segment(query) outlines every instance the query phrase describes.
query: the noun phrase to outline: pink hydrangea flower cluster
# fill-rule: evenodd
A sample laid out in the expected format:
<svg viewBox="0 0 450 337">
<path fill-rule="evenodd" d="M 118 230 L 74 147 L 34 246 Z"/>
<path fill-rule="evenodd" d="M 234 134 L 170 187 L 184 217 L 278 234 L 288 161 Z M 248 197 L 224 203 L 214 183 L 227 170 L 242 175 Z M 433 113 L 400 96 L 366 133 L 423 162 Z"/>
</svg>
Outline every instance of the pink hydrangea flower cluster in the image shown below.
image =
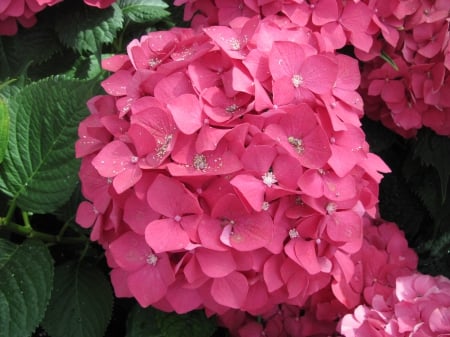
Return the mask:
<svg viewBox="0 0 450 337">
<path fill-rule="evenodd" d="M 134 296 L 142 306 L 152 305 L 163 310 L 182 312 L 204 307 L 209 314 L 223 315 L 235 308 L 258 316 L 281 304 L 304 306 L 313 294 L 325 288 L 343 307 L 352 308 L 360 304 L 360 296 L 349 284 L 355 273 L 357 263 L 351 259 L 363 246 L 363 217 L 375 217 L 381 173 L 389 170 L 377 155 L 370 153 L 359 123 L 363 102 L 357 91 L 360 79 L 357 61 L 349 56 L 328 52 L 320 36 L 305 28 L 301 29 L 286 18 L 274 17 L 263 18 L 239 18 L 229 26 L 214 26 L 199 30 L 175 28 L 164 32 L 153 32 L 129 43 L 126 55 L 113 56 L 104 62 L 104 67 L 114 73 L 101 84 L 108 95 L 94 97 L 87 103 L 92 114 L 80 124 L 76 153 L 82 160 L 80 175 L 83 192 L 87 200 L 78 209 L 77 222 L 87 228 L 92 227 L 92 239 L 100 242 L 106 251 L 117 296 Z"/>
<path fill-rule="evenodd" d="M 185 4 L 185 19 L 191 19 L 194 27 L 208 26 L 214 24 L 227 24 L 237 16 L 265 16 L 277 14 L 286 16 L 294 23 L 301 27 L 307 27 L 322 36 L 328 49 L 338 49 L 350 44 L 354 47 L 356 57 L 361 60 L 364 74 L 361 88 L 364 96 L 366 114 L 375 120 L 381 120 L 384 125 L 406 137 L 411 137 L 423 126 L 429 127 L 440 135 L 450 135 L 450 65 L 449 22 L 450 2 L 446 0 L 376 0 L 372 1 L 322 0 L 297 1 L 293 0 L 277 1 L 231 0 L 175 0 L 176 5 Z"/>
<path fill-rule="evenodd" d="M 356 308 L 354 313 L 344 316 L 339 325 L 340 332 L 349 337 L 376 336 L 415 337 L 448 336 L 450 329 L 450 280 L 441 276 L 434 277 L 417 273 L 405 276 L 398 277 L 390 293 L 375 295 L 370 305 L 361 305 Z"/>
<path fill-rule="evenodd" d="M 417 255 L 409 247 L 403 234 L 394 223 L 378 223 L 366 217 L 364 228 L 364 238 L 361 250 L 351 257 L 355 267 L 348 285 L 354 296 L 361 304 L 354 310 L 349 308 L 336 298 L 331 287 L 326 287 L 311 295 L 303 307 L 287 304 L 283 304 L 260 316 L 258 322 L 254 317 L 239 311 L 230 312 L 220 318 L 223 325 L 229 328 L 233 336 L 242 337 L 264 336 L 271 337 L 324 336 L 334 335 L 337 330 L 345 336 L 351 337 L 378 336 L 377 334 L 360 331 L 356 334 L 351 334 L 349 330 L 359 328 L 351 321 L 363 305 L 367 310 L 382 297 L 391 297 L 397 281 L 414 274 L 417 266 Z M 360 319 L 359 324 L 363 323 L 364 319 Z M 349 325 L 349 319 L 353 325 Z"/>
<path fill-rule="evenodd" d="M 103 67 L 114 73 L 101 84 L 107 94 L 94 97 L 88 103 L 91 115 L 80 124 L 75 154 L 82 159 L 80 174 L 85 201 L 80 204 L 76 220 L 81 226 L 92 229 L 91 239 L 99 242 L 105 249 L 116 295 L 120 297 L 135 297 L 141 305 L 181 313 L 204 308 L 209 316 L 216 314 L 234 336 L 312 336 L 335 333 L 337 321 L 361 306 L 371 307 L 380 297 L 389 298 L 397 278 L 410 275 L 416 270 L 417 258 L 396 226 L 389 223 L 376 224 L 379 182 L 388 168 L 380 158 L 370 152 L 359 120 L 363 114 L 363 99 L 357 91 L 362 81 L 358 60 L 335 51 L 350 43 L 369 59 L 379 42 L 378 36 L 391 30 L 374 17 L 376 2 L 352 1 L 200 1 L 185 1 L 187 17 L 193 19 L 193 28 L 174 28 L 168 31 L 152 32 L 128 44 L 127 54 L 113 56 L 103 62 Z"/>
<path fill-rule="evenodd" d="M 52 6 L 63 1 L 64 0 L 2 0 L 0 3 L 0 35 L 16 35 L 18 28 L 18 23 L 22 26 L 28 28 L 32 26 L 37 22 L 35 14 L 41 11 L 48 6 Z M 85 3 L 90 6 L 94 6 L 100 8 L 105 8 L 111 5 L 116 0 L 84 0 Z"/>
</svg>

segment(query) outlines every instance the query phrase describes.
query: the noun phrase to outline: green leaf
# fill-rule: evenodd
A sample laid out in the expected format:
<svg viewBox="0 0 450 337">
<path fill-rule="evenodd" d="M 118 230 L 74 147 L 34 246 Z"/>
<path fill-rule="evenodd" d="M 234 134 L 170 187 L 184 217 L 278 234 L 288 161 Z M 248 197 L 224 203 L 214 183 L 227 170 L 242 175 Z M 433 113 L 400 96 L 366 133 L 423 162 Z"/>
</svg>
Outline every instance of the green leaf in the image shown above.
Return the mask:
<svg viewBox="0 0 450 337">
<path fill-rule="evenodd" d="M 380 55 L 381 60 L 382 59 L 390 65 L 394 70 L 399 71 L 398 65 L 395 62 L 385 51 L 382 51 Z"/>
<path fill-rule="evenodd" d="M 53 262 L 48 250 L 42 242 L 32 240 L 26 241 L 21 245 L 15 245 L 0 238 L 0 337 L 23 337 L 30 336 L 43 317 L 51 294 L 53 282 Z"/>
<path fill-rule="evenodd" d="M 78 181 L 79 161 L 75 159 L 74 144 L 77 138 L 78 123 L 88 115 L 86 101 L 94 94 L 94 82 L 54 77 L 35 82 L 25 87 L 9 100 L 10 124 L 10 132 L 8 148 L 0 172 L 0 189 L 16 201 L 18 206 L 23 210 L 39 213 L 50 213 L 66 202 L 70 197 Z"/>
<path fill-rule="evenodd" d="M 425 164 L 432 167 L 437 170 L 440 180 L 441 198 L 442 196 L 441 205 L 446 198 L 447 188 L 450 175 L 450 138 L 444 136 L 440 136 L 427 129 L 425 129 L 420 131 L 417 137 L 417 142 L 414 153 L 415 158 L 419 158 Z"/>
<path fill-rule="evenodd" d="M 114 3 L 111 7 L 104 9 L 100 9 L 86 6 L 82 6 L 74 11 L 68 11 L 61 14 L 56 23 L 55 30 L 58 32 L 60 40 L 67 46 L 76 50 L 81 53 L 85 52 L 94 53 L 101 51 L 101 45 L 112 43 L 116 37 L 117 33 L 123 26 L 123 17 L 122 10 Z"/>
<path fill-rule="evenodd" d="M 9 115 L 6 103 L 2 100 L 0 98 L 0 164 L 3 160 L 8 146 L 9 132 Z"/>
<path fill-rule="evenodd" d="M 127 333 L 126 337 L 189 337 L 193 336 L 200 337 L 209 337 L 213 335 L 217 328 L 217 326 L 213 319 L 207 319 L 203 311 L 195 311 L 185 314 L 167 313 L 156 310 L 152 308 L 143 309 L 136 305 L 130 314 L 127 326 Z"/>
<path fill-rule="evenodd" d="M 164 1 L 160 0 L 119 0 L 118 4 L 126 18 L 133 22 L 140 23 L 145 23 L 152 24 L 158 22 L 162 20 L 170 15 L 170 11 L 164 10 L 169 7 Z"/>
<path fill-rule="evenodd" d="M 0 78 L 5 78 L 21 74 L 26 68 L 32 64 L 39 64 L 47 60 L 53 55 L 60 51 L 62 47 L 52 27 L 44 24 L 39 24 L 12 37 L 0 37 Z"/>
<path fill-rule="evenodd" d="M 145 309 L 136 304 L 128 316 L 127 327 L 127 332 L 126 337 L 163 337 L 159 327 L 155 319 L 156 318 L 155 314 L 156 310 L 151 308 Z"/>
<path fill-rule="evenodd" d="M 113 296 L 111 286 L 103 273 L 95 267 L 75 262 L 68 262 L 55 268 L 55 275 L 54 290 L 44 319 L 42 325 L 47 332 L 53 337 L 103 337 L 112 314 Z"/>
</svg>

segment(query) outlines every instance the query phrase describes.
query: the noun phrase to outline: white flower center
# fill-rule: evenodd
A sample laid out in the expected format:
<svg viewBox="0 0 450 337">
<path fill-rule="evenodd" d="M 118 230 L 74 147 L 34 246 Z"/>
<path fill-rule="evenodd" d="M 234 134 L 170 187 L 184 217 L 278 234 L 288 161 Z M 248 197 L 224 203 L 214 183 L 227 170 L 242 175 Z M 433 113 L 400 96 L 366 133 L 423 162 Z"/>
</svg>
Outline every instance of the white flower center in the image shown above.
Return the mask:
<svg viewBox="0 0 450 337">
<path fill-rule="evenodd" d="M 153 69 L 154 68 L 158 66 L 162 61 L 158 58 L 151 58 L 148 62 L 149 67 Z"/>
<path fill-rule="evenodd" d="M 328 215 L 330 215 L 334 213 L 337 209 L 337 205 L 335 203 L 331 202 L 326 205 L 326 211 Z"/>
<path fill-rule="evenodd" d="M 289 230 L 289 236 L 291 239 L 298 238 L 299 236 L 299 235 L 298 231 L 294 228 L 293 228 Z"/>
<path fill-rule="evenodd" d="M 273 172 L 266 172 L 262 177 L 263 183 L 269 187 L 272 187 L 272 185 L 277 183 L 278 182 Z"/>
<path fill-rule="evenodd" d="M 205 171 L 209 167 L 208 165 L 206 156 L 202 154 L 196 154 L 193 159 L 193 165 L 195 169 L 201 171 Z"/>
<path fill-rule="evenodd" d="M 298 154 L 303 154 L 304 150 L 304 145 L 302 139 L 296 138 L 292 136 L 289 136 L 288 138 L 288 142 L 295 150 Z"/>
<path fill-rule="evenodd" d="M 297 88 L 303 84 L 303 77 L 301 75 L 297 74 L 296 74 L 292 76 L 291 81 L 294 87 Z"/>
<path fill-rule="evenodd" d="M 158 258 L 154 253 L 153 255 L 152 253 L 147 256 L 146 261 L 149 265 L 155 266 L 158 260 Z"/>
<path fill-rule="evenodd" d="M 230 113 L 231 114 L 238 110 L 240 108 L 235 104 L 233 104 L 225 108 L 226 112 Z"/>
</svg>

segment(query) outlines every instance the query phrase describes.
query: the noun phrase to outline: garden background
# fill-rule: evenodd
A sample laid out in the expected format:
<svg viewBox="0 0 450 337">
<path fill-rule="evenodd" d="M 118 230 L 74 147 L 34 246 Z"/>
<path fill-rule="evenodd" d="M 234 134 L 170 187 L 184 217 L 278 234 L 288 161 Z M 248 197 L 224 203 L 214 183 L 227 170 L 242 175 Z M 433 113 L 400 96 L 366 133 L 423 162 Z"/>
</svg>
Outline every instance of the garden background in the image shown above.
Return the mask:
<svg viewBox="0 0 450 337">
<path fill-rule="evenodd" d="M 115 119 L 130 120 L 120 99 L 132 97 L 132 66 L 139 70 L 142 62 L 157 73 L 161 63 L 170 65 L 160 71 L 158 81 L 188 66 L 208 52 L 201 49 L 206 40 L 215 45 L 225 67 L 235 67 L 237 73 L 230 73 L 239 78 L 243 67 L 239 65 L 249 54 L 236 55 L 246 47 L 248 52 L 253 46 L 240 46 L 248 41 L 240 32 L 248 21 L 232 20 L 238 16 L 260 17 L 250 24 L 317 34 L 311 49 L 301 46 L 310 59 L 338 63 L 333 55 L 344 55 L 354 58 L 361 76 L 359 88 L 346 88 L 358 92 L 364 102 L 364 112 L 343 99 L 347 114 L 327 130 L 323 117 L 310 117 L 301 121 L 322 128 L 328 137 L 333 131 L 345 138 L 346 130 L 360 127 L 369 147 L 362 150 L 378 155 L 392 171 L 385 174 L 379 185 L 373 183 L 378 179 L 354 178 L 355 184 L 367 184 L 375 201 L 364 203 L 362 194 L 357 195 L 367 209 L 358 213 L 354 204 L 350 207 L 341 205 L 325 193 L 311 192 L 317 185 L 311 187 L 304 177 L 290 193 L 312 193 L 310 207 L 316 200 L 330 199 L 323 217 L 335 215 L 336 208 L 349 208 L 374 228 L 386 228 L 384 222 L 393 222 L 403 231 L 410 247 L 418 254 L 417 270 L 425 275 L 450 277 L 450 215 L 449 178 L 450 176 L 450 48 L 449 45 L 449 3 L 446 1 L 178 1 L 177 6 L 161 0 L 119 0 L 111 4 L 111 1 L 14 1 L 0 3 L 0 337 L 51 336 L 77 337 L 126 336 L 260 336 L 263 330 L 270 337 L 272 315 L 259 313 L 258 307 L 246 310 L 254 315 L 236 314 L 242 303 L 209 303 L 211 295 L 202 295 L 208 309 L 173 314 L 149 307 L 144 310 L 132 296 L 146 304 L 145 296 L 123 289 L 117 280 L 115 293 L 110 282 L 111 268 L 121 268 L 119 244 L 109 245 L 119 237 L 137 250 L 114 222 L 125 222 L 142 238 L 143 233 L 127 222 L 132 217 L 123 210 L 129 206 L 117 206 L 120 210 L 105 210 L 102 224 L 94 205 L 94 194 L 104 193 L 91 172 L 83 176 L 80 158 L 88 162 L 113 140 L 118 148 L 110 151 L 113 156 L 128 156 L 132 166 L 138 157 L 130 153 L 136 150 L 140 158 L 147 150 L 137 144 L 149 140 L 130 133 L 132 140 L 123 137 L 129 125 Z M 243 119 L 246 123 L 263 123 L 250 117 L 272 111 L 277 96 L 275 82 L 283 76 L 273 74 L 274 82 L 267 86 L 261 79 L 263 96 L 234 82 L 226 99 L 240 100 L 241 104 L 221 107 L 235 116 L 222 119 L 214 110 L 207 116 L 216 122 L 215 127 L 237 128 Z M 290 299 L 277 304 L 285 323 L 294 316 L 304 327 L 277 327 L 279 336 L 310 336 L 330 333 L 307 328 L 306 319 L 299 318 L 313 316 L 310 321 L 320 325 L 317 302 L 335 303 L 338 291 L 329 285 L 323 299 Z M 430 311 L 439 306 L 440 323 L 399 320 L 396 332 L 356 324 L 354 330 L 339 331 L 347 336 L 363 336 L 368 330 L 378 336 L 409 336 L 408 324 L 422 330 L 420 336 L 438 336 L 449 333 L 450 303 L 433 304 Z M 169 59 L 160 60 L 152 57 L 142 36 L 192 24 L 196 28 L 187 33 L 178 32 L 175 40 L 193 53 L 182 57 L 175 46 Z M 135 188 L 135 171 L 119 183 L 118 174 L 100 168 L 100 158 L 91 165 L 111 184 L 116 179 L 115 192 L 106 192 L 118 205 L 140 203 L 123 192 Z M 187 259 L 180 251 L 197 251 L 200 246 L 160 247 L 146 236 L 156 254 L 148 253 L 146 264 L 155 267 L 162 254 L 168 254 L 179 271 Z M 328 107 L 325 92 L 311 79 L 311 85 L 301 94 L 315 112 Z M 188 136 L 197 135 L 204 126 L 183 123 L 182 108 L 170 100 L 169 109 L 175 116 L 176 127 Z M 156 183 L 179 186 L 160 177 L 184 177 L 173 167 L 141 165 L 142 170 L 155 170 L 164 175 L 152 178 L 151 189 L 157 191 Z M 348 159 L 334 154 L 319 163 L 301 162 L 301 174 L 324 167 L 339 172 L 337 161 Z M 331 275 L 327 282 L 340 282 L 335 270 L 316 271 L 298 256 L 297 265 L 307 272 L 309 283 L 318 273 Z M 276 184 L 287 186 L 278 175 L 273 175 L 275 165 L 255 178 L 262 178 L 265 193 Z M 99 103 L 90 99 L 98 95 L 115 97 L 117 116 L 114 113 L 108 123 L 88 117 L 109 114 L 102 109 L 114 109 L 106 98 Z M 254 202 L 238 178 L 233 183 L 240 201 L 247 206 Z M 344 315 L 351 315 L 356 305 L 332 309 L 340 314 L 325 321 L 335 327 Z M 194 120 L 201 109 L 192 100 L 190 91 L 182 92 L 183 104 L 193 111 Z M 307 138 L 288 137 L 288 145 L 302 155 Z M 236 261 L 247 250 L 220 237 Z M 372 321 L 390 322 L 401 314 L 393 309 L 395 302 L 384 292 L 386 302 L 394 313 Z M 193 169 L 210 176 L 205 157 L 194 157 Z M 450 295 L 449 285 L 444 281 L 433 289 L 446 300 Z M 393 229 L 380 240 L 397 239 L 405 251 L 403 236 Z M 358 170 L 389 171 L 377 160 L 370 162 L 372 169 L 359 165 Z M 149 203 L 165 218 L 177 218 L 178 213 L 166 214 L 153 198 Z M 294 73 L 289 82 L 296 90 L 303 85 L 303 77 Z M 345 240 L 329 233 L 324 238 L 340 248 Z M 347 173 L 333 176 L 332 182 L 342 187 Z M 204 271 L 209 278 L 227 277 L 222 271 Z M 291 240 L 303 235 L 299 228 L 286 231 Z M 289 256 L 293 260 L 291 251 L 277 252 L 275 248 L 267 248 L 273 255 Z M 223 104 L 205 94 L 203 105 Z M 252 134 L 258 146 L 273 147 L 269 140 L 260 140 Z M 161 309 L 171 308 L 158 300 L 147 302 Z M 118 142 L 135 143 L 135 148 L 124 150 Z M 197 182 L 179 178 L 192 191 Z M 280 210 L 279 196 L 272 197 L 270 204 Z M 362 291 L 358 303 L 370 309 Z M 239 45 L 224 46 L 224 35 Z M 240 169 L 216 172 L 218 175 L 236 174 Z M 227 27 L 218 34 L 206 26 Z M 275 127 L 263 133 L 270 138 L 277 132 Z M 301 104 L 298 96 L 283 104 Z M 95 145 L 80 144 L 87 135 Z M 307 218 L 312 210 L 301 210 L 301 219 Z M 264 273 L 255 266 L 253 271 L 258 277 Z M 357 251 L 343 250 L 350 256 L 357 255 Z M 345 95 L 334 93 L 329 96 L 341 99 Z M 230 91 L 239 91 L 241 96 L 232 97 Z M 288 47 L 279 43 L 279 53 Z M 108 129 L 108 137 L 98 129 Z M 208 249 L 217 244 L 207 241 Z M 241 137 L 238 130 L 231 137 Z M 239 111 L 245 102 L 247 110 Z M 221 310 L 228 305 L 234 310 Z M 365 38 L 354 33 L 364 32 Z M 218 322 L 213 310 L 221 317 Z"/>
</svg>

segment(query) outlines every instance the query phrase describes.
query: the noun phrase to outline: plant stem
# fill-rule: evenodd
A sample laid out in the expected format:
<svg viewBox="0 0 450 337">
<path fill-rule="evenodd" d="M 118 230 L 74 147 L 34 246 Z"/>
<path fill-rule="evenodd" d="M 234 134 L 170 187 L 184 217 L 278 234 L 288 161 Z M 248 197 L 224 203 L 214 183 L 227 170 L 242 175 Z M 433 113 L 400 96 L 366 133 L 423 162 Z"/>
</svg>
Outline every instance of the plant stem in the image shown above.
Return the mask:
<svg viewBox="0 0 450 337">
<path fill-rule="evenodd" d="M 6 217 L 4 218 L 4 222 L 5 224 L 9 224 L 11 221 L 13 216 L 16 209 L 16 203 L 15 199 L 13 200 L 12 200 L 8 209 L 8 211 Z"/>
<path fill-rule="evenodd" d="M 37 231 L 32 228 L 28 219 L 28 225 L 26 224 L 24 226 L 14 223 L 10 221 L 7 221 L 7 217 L 3 218 L 0 218 L 0 229 L 2 228 L 10 232 L 24 236 L 28 238 L 36 238 L 48 243 L 61 244 L 79 244 L 86 243 L 87 239 L 83 237 L 62 237 L 62 238 L 57 235 L 48 234 L 43 232 Z M 28 218 L 28 213 L 24 219 L 25 223 L 25 218 Z"/>
</svg>

